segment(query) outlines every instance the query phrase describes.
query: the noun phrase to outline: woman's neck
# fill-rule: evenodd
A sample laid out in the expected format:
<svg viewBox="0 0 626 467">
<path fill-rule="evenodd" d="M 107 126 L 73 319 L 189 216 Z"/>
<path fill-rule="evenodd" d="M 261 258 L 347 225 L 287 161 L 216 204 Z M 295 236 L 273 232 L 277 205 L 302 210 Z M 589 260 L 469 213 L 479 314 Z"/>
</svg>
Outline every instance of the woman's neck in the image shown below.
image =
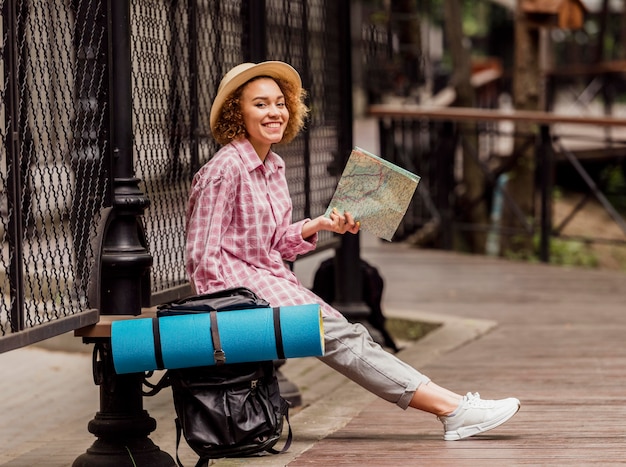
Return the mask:
<svg viewBox="0 0 626 467">
<path fill-rule="evenodd" d="M 261 160 L 263 162 L 264 162 L 268 154 L 271 149 L 271 145 L 265 145 L 267 144 L 260 145 L 256 145 L 252 142 L 250 140 L 250 143 Z"/>
</svg>

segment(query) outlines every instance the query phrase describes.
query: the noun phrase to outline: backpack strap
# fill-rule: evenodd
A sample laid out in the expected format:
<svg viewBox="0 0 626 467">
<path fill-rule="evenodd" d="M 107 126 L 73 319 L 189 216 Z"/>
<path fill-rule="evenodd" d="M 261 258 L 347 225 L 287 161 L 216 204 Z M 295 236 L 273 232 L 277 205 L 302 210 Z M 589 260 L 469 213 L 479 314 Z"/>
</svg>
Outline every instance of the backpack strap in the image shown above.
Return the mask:
<svg viewBox="0 0 626 467">
<path fill-rule="evenodd" d="M 209 312 L 210 316 L 211 337 L 214 350 L 214 358 L 216 365 L 223 365 L 226 361 L 226 357 L 222 347 L 219 332 L 217 318 L 217 311 L 213 310 Z M 273 321 L 275 338 L 277 355 L 277 359 L 285 359 L 284 347 L 283 345 L 282 332 L 280 324 L 280 307 L 273 307 Z M 155 342 L 155 349 L 156 347 L 156 340 Z"/>
<path fill-rule="evenodd" d="M 157 394 L 163 389 L 167 387 L 171 386 L 171 382 L 170 375 L 169 371 L 166 371 L 158 382 L 154 383 L 148 382 L 147 378 L 151 376 L 150 372 L 145 374 L 143 382 L 143 385 L 151 389 L 146 391 L 142 389 L 142 395 L 148 397 L 153 396 Z"/>
<path fill-rule="evenodd" d="M 225 353 L 222 347 L 219 333 L 216 309 L 209 312 L 210 318 L 211 337 L 214 350 L 214 360 L 216 365 L 223 365 L 226 361 Z M 160 327 L 159 316 L 152 318 L 153 343 L 155 355 L 156 369 L 160 370 L 165 369 L 163 357 L 160 333 Z M 280 307 L 273 307 L 273 323 L 277 355 L 277 359 L 283 360 L 286 358 L 284 349 L 281 326 Z"/>
<path fill-rule="evenodd" d="M 217 311 L 213 310 L 209 312 L 210 318 L 211 337 L 214 350 L 214 360 L 217 366 L 225 363 L 226 359 L 224 351 L 222 349 L 217 320 Z M 152 320 L 153 342 L 155 354 L 156 369 L 160 370 L 165 369 L 161 345 L 159 317 L 154 317 Z M 278 324 L 278 332 L 276 329 L 276 315 L 280 319 L 278 314 L 275 311 L 274 315 L 275 323 L 275 334 L 280 332 L 280 327 Z M 280 339 L 280 344 L 281 352 L 283 356 L 278 358 L 284 359 L 284 352 L 282 349 L 282 336 Z"/>
<path fill-rule="evenodd" d="M 266 449 L 266 451 L 272 454 L 279 454 L 287 451 L 290 447 L 292 443 L 292 438 L 293 438 L 291 425 L 289 419 L 289 415 L 287 411 L 284 415 L 286 422 L 287 420 L 288 429 L 288 433 L 287 438 L 285 441 L 285 445 L 279 450 L 273 448 L 273 447 Z"/>
<path fill-rule="evenodd" d="M 222 348 L 220 339 L 218 326 L 217 319 L 217 311 L 214 310 L 209 312 L 210 316 L 211 337 L 213 345 L 214 351 L 214 358 L 216 365 L 223 365 L 226 360 L 225 354 Z"/>
<path fill-rule="evenodd" d="M 180 459 L 179 454 L 179 447 L 182 435 L 182 428 L 180 422 L 178 418 L 175 419 L 176 431 L 176 460 L 178 467 L 184 467 Z M 199 458 L 195 466 L 196 467 L 209 467 L 210 459 Z"/>
<path fill-rule="evenodd" d="M 179 467 L 184 467 L 181 461 L 180 460 L 178 450 L 179 452 L 179 447 L 182 433 L 182 429 L 178 418 L 175 419 L 176 433 L 176 461 Z"/>
</svg>

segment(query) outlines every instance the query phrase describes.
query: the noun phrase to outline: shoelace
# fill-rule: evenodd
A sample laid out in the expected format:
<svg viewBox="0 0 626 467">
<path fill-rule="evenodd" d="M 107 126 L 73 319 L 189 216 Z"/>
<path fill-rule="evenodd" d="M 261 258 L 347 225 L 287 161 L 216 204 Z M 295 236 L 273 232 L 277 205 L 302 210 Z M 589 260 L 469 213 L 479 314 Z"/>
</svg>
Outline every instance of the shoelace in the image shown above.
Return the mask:
<svg viewBox="0 0 626 467">
<path fill-rule="evenodd" d="M 474 393 L 468 392 L 464 397 L 461 404 L 465 409 L 470 408 L 494 408 L 494 400 L 482 400 L 478 392 Z M 446 416 L 438 416 L 437 418 L 445 424 L 446 426 L 451 415 Z"/>
<path fill-rule="evenodd" d="M 484 400 L 480 399 L 479 393 L 472 393 L 468 392 L 464 397 L 466 406 L 478 408 L 489 408 L 494 405 L 492 400 Z"/>
</svg>

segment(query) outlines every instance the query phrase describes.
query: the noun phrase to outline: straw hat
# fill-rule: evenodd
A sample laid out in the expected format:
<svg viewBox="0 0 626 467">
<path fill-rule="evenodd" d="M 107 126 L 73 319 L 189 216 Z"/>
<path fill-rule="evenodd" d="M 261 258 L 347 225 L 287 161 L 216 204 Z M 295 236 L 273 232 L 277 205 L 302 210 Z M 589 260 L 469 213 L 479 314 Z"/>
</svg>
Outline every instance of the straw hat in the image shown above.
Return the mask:
<svg viewBox="0 0 626 467">
<path fill-rule="evenodd" d="M 284 62 L 276 61 L 267 61 L 258 64 L 252 63 L 243 63 L 233 68 L 225 75 L 220 83 L 217 94 L 213 102 L 210 114 L 210 126 L 213 133 L 215 132 L 215 127 L 223 106 L 227 98 L 239 87 L 255 77 L 263 76 L 267 76 L 284 80 L 293 84 L 296 88 L 301 89 L 302 85 L 301 79 L 297 71 L 292 67 Z"/>
</svg>

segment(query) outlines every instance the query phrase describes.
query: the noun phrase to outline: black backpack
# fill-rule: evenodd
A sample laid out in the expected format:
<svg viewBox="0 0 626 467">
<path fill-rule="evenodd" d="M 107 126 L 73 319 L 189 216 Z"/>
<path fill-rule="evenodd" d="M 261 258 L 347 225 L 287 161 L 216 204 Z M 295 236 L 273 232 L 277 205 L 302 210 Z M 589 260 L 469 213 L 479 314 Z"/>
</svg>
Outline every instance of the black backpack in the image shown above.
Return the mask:
<svg viewBox="0 0 626 467">
<path fill-rule="evenodd" d="M 377 335 L 372 333 L 372 338 L 377 341 L 380 345 L 388 347 L 395 353 L 400 350 L 390 333 L 387 330 L 385 326 L 386 319 L 381 306 L 384 286 L 384 281 L 377 268 L 362 259 L 360 261 L 360 269 L 362 280 L 362 298 L 365 304 L 369 307 L 370 311 L 367 317 L 368 322 L 381 335 L 379 340 Z M 323 261 L 320 265 L 314 276 L 314 280 L 312 291 L 321 298 L 328 303 L 333 303 L 335 299 L 335 258 L 331 257 Z"/>
<path fill-rule="evenodd" d="M 218 330 L 213 321 L 211 331 L 215 352 L 216 366 L 210 366 L 169 370 L 157 384 L 145 383 L 151 389 L 145 395 L 153 395 L 163 388 L 171 385 L 176 415 L 177 438 L 176 447 L 176 457 L 178 464 L 182 466 L 178 454 L 178 449 L 182 435 L 191 449 L 200 457 L 196 466 L 208 465 L 209 460 L 226 457 L 241 457 L 267 452 L 275 454 L 286 451 L 290 447 L 292 434 L 290 425 L 285 445 L 280 451 L 273 448 L 282 435 L 284 420 L 289 424 L 288 414 L 289 404 L 280 394 L 274 362 L 270 361 L 244 363 L 224 364 Z M 160 306 L 156 316 L 168 316 L 187 313 L 224 312 L 236 309 L 248 309 L 258 307 L 269 307 L 268 303 L 246 288 L 234 288 L 215 293 L 196 296 Z"/>
</svg>

